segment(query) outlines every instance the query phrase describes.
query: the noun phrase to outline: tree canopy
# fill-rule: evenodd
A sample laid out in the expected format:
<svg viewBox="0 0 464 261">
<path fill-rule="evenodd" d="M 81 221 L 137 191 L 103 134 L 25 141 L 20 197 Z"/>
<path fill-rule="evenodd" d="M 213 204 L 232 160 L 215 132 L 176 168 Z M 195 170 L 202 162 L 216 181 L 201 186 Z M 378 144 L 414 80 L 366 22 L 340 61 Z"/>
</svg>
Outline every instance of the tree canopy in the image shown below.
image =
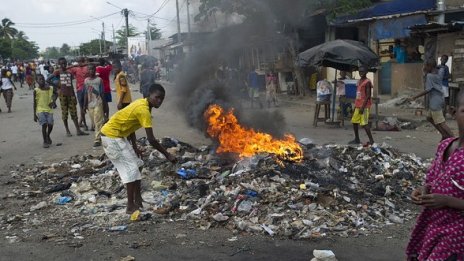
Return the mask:
<svg viewBox="0 0 464 261">
<path fill-rule="evenodd" d="M 152 40 L 156 40 L 161 39 L 162 35 L 161 33 L 161 29 L 157 28 L 157 25 L 154 23 L 150 23 L 150 30 L 151 38 Z M 145 31 L 144 34 L 147 37 L 145 38 L 149 38 L 147 34 L 147 31 Z"/>
<path fill-rule="evenodd" d="M 29 39 L 23 31 L 19 31 L 14 27 L 15 23 L 8 18 L 2 18 L 0 26 L 0 54 L 1 58 L 6 59 L 6 58 L 21 59 L 21 60 L 28 59 L 36 58 L 38 55 L 38 46 L 34 41 L 30 41 Z"/>
<path fill-rule="evenodd" d="M 123 26 L 121 28 L 116 31 L 116 41 L 119 46 L 121 46 L 125 47 L 127 42 L 126 32 L 126 28 L 127 27 Z M 137 35 L 141 34 L 138 32 L 136 27 L 130 24 L 129 23 L 129 28 L 128 33 L 129 37 L 139 36 Z"/>
</svg>

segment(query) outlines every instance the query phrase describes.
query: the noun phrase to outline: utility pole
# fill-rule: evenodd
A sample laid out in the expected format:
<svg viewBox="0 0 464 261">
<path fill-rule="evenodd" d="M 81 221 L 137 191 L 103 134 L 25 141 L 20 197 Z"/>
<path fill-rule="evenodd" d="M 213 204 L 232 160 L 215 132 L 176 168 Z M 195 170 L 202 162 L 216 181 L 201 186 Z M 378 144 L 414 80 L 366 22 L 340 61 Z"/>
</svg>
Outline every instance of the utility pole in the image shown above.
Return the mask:
<svg viewBox="0 0 464 261">
<path fill-rule="evenodd" d="M 147 19 L 147 42 L 146 47 L 147 53 L 149 56 L 151 52 L 150 48 L 150 44 L 152 40 L 151 34 L 150 19 Z"/>
<path fill-rule="evenodd" d="M 129 11 L 126 7 L 124 10 L 123 8 L 123 13 L 125 17 L 126 31 L 126 47 L 128 57 L 130 55 L 129 50 L 128 40 L 129 34 L 129 23 L 128 21 Z"/>
<path fill-rule="evenodd" d="M 113 48 L 113 52 L 116 53 L 116 46 L 115 35 L 114 26 L 112 23 L 112 34 Z"/>
<path fill-rule="evenodd" d="M 105 31 L 105 26 L 103 21 L 102 24 L 102 33 L 103 47 L 103 51 L 106 52 L 106 46 Z"/>
<path fill-rule="evenodd" d="M 190 3 L 189 0 L 185 0 L 188 2 L 186 2 L 187 8 L 187 14 L 188 30 L 188 35 L 189 49 L 189 53 L 193 52 L 192 51 L 192 46 L 191 29 L 190 16 L 189 7 Z"/>
<path fill-rule="evenodd" d="M 182 41 L 181 34 L 180 22 L 179 9 L 179 4 L 178 0 L 176 0 L 176 5 L 177 21 L 177 29 L 178 33 L 177 38 L 179 45 Z"/>
</svg>

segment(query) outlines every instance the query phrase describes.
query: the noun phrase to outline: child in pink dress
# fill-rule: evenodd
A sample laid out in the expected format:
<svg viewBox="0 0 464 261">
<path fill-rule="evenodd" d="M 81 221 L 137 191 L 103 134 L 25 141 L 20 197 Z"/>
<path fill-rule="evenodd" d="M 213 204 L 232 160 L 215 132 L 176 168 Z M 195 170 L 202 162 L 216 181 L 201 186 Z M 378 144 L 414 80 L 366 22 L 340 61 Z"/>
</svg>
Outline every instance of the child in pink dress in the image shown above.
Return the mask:
<svg viewBox="0 0 464 261">
<path fill-rule="evenodd" d="M 413 191 L 412 196 L 413 203 L 424 207 L 423 212 L 418 217 L 416 226 L 413 231 L 406 252 L 408 260 L 447 261 L 464 261 L 464 91 L 461 91 L 458 96 L 458 109 L 456 113 L 456 118 L 459 130 L 459 137 L 446 139 L 439 144 L 435 159 L 427 174 L 424 186 Z"/>
</svg>

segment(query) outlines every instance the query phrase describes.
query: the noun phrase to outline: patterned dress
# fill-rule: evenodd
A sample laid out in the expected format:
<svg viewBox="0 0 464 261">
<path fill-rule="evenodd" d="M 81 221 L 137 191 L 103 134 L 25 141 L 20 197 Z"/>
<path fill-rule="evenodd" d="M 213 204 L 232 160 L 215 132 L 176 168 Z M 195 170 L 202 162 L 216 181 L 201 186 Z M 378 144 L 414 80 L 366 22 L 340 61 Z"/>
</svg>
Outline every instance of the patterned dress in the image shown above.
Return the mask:
<svg viewBox="0 0 464 261">
<path fill-rule="evenodd" d="M 441 261 L 446 260 L 452 256 L 457 258 L 452 260 L 464 261 L 464 211 L 450 208 L 434 209 L 424 208 L 422 212 L 418 217 L 416 226 L 413 231 L 406 252 L 409 260 L 414 260 Z M 444 161 L 444 154 L 446 150 L 457 138 L 451 138 L 443 141 L 439 144 L 435 160 L 428 172 L 426 179 L 426 183 L 430 188 L 430 193 L 443 194 L 464 200 L 464 148 L 458 147 L 449 157 L 447 161 Z"/>
</svg>

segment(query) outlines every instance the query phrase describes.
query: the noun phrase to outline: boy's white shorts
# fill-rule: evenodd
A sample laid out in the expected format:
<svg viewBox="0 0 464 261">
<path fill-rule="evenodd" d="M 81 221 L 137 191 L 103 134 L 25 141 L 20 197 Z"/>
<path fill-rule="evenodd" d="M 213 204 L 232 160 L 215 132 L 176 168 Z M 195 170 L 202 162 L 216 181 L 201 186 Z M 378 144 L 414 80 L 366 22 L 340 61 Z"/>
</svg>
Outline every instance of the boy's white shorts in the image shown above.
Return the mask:
<svg viewBox="0 0 464 261">
<path fill-rule="evenodd" d="M 130 183 L 141 179 L 141 174 L 139 168 L 143 166 L 143 162 L 136 154 L 132 146 L 129 141 L 125 138 L 110 138 L 102 135 L 102 143 L 105 153 L 110 160 L 116 168 L 119 174 L 121 179 L 124 184 Z"/>
</svg>

